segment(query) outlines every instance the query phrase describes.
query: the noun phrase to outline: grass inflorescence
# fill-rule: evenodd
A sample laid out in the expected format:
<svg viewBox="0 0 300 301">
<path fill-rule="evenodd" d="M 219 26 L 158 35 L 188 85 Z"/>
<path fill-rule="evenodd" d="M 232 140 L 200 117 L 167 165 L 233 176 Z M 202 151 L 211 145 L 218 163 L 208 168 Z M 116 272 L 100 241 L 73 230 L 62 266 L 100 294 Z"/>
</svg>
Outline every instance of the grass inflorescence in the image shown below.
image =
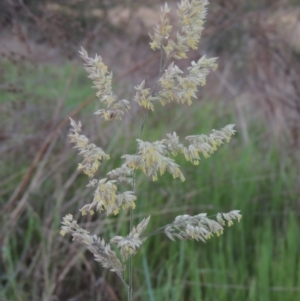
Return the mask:
<svg viewBox="0 0 300 301">
<path fill-rule="evenodd" d="M 134 271 L 133 277 L 134 299 L 173 300 L 295 300 L 299 299 L 299 242 L 295 239 L 299 225 L 296 204 L 297 197 L 296 170 L 291 157 L 285 156 L 270 136 L 267 142 L 256 138 L 257 133 L 266 131 L 261 121 L 249 125 L 249 136 L 254 138 L 244 147 L 239 132 L 229 145 L 224 145 L 208 160 L 201 160 L 199 166 L 195 167 L 182 156 L 176 161 L 184 172 L 185 182 L 174 181 L 172 175 L 166 174 L 156 182 L 146 181 L 141 170 L 137 173 L 135 185 L 139 200 L 132 215 L 133 220 L 138 222 L 151 215 L 148 234 L 166 224 L 170 224 L 179 215 L 185 213 L 192 216 L 204 211 L 211 217 L 217 212 L 228 212 L 233 208 L 238 208 L 246 215 L 237 227 L 226 229 L 222 238 L 209 240 L 205 245 L 199 242 L 169 241 L 161 230 L 157 235 L 149 237 L 133 259 Z M 31 91 L 35 83 L 40 85 L 31 104 L 34 109 L 10 106 L 5 95 L 0 96 L 0 102 L 11 114 L 17 109 L 21 117 L 17 121 L 6 118 L 18 130 L 24 135 L 1 146 L 1 153 L 5 160 L 1 161 L 1 205 L 4 209 L 1 219 L 3 225 L 0 231 L 1 247 L 0 277 L 1 283 L 0 298 L 7 300 L 48 300 L 57 296 L 62 299 L 72 298 L 101 300 L 99 293 L 106 299 L 125 296 L 126 290 L 114 275 L 107 273 L 98 266 L 88 252 L 66 239 L 58 237 L 62 217 L 71 212 L 81 225 L 93 234 L 109 238 L 128 235 L 128 227 L 124 226 L 131 221 L 126 211 L 121 211 L 118 216 L 107 219 L 104 215 L 81 217 L 79 211 L 93 196 L 93 191 L 85 188 L 87 178 L 73 168 L 79 161 L 66 141 L 67 132 L 64 127 L 51 141 L 30 175 L 30 180 L 13 201 L 6 205 L 31 165 L 35 152 L 39 151 L 45 134 L 48 135 L 52 128 L 36 113 L 46 108 L 50 113 L 57 109 L 56 103 L 45 102 L 66 90 L 63 109 L 71 111 L 89 84 L 81 80 L 84 76 L 81 67 L 65 67 L 30 69 L 29 76 L 23 79 L 24 89 L 11 96 L 13 101 L 26 96 L 26 91 Z M 168 111 L 152 114 L 143 133 L 149 142 L 161 139 L 163 134 L 174 130 L 182 137 L 189 135 L 191 127 L 194 133 L 209 133 L 212 128 L 219 128 L 236 120 L 235 111 L 227 104 L 216 101 L 199 103 L 192 108 L 166 105 L 175 112 L 171 117 Z M 116 127 L 97 122 L 101 127 L 102 131 L 95 130 L 95 119 L 90 120 L 90 109 L 79 117 L 92 141 L 104 148 L 115 160 L 110 160 L 101 165 L 104 174 L 124 163 L 120 158 L 124 153 L 123 146 L 129 140 L 134 142 L 137 136 L 124 126 L 121 133 L 115 131 Z M 34 124 L 42 135 L 34 140 L 23 132 L 32 133 Z M 27 153 L 20 145 L 20 140 L 30 146 Z M 36 78 L 48 81 L 44 88 Z M 68 89 L 66 75 L 73 78 Z M 49 96 L 49 85 L 54 93 Z M 11 78 L 18 77 L 12 71 Z M 63 110 L 59 113 L 65 115 Z"/>
</svg>

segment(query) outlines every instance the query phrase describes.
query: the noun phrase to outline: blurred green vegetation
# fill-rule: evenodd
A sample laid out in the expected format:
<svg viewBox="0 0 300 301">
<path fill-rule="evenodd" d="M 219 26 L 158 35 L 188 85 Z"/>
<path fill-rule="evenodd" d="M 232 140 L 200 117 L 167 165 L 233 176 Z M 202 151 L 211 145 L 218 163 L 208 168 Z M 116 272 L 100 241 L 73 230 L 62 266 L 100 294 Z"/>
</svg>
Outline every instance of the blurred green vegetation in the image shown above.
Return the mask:
<svg viewBox="0 0 300 301">
<path fill-rule="evenodd" d="M 241 222 L 226 230 L 221 238 L 213 238 L 205 244 L 194 242 L 172 242 L 162 235 L 151 237 L 134 259 L 134 300 L 151 300 L 256 301 L 294 301 L 300 299 L 300 264 L 299 217 L 296 164 L 293 155 L 288 155 L 284 147 L 270 135 L 263 120 L 253 120 L 248 125 L 250 142 L 245 145 L 237 125 L 237 135 L 208 159 L 203 159 L 197 168 L 181 159 L 177 159 L 186 177 L 185 183 L 174 181 L 167 175 L 153 183 L 139 173 L 137 192 L 138 200 L 134 218 L 136 223 L 146 216 L 152 215 L 148 228 L 149 232 L 171 221 L 179 214 L 195 214 L 201 212 L 213 214 L 239 208 L 244 216 Z M 0 94 L 1 117 L 0 122 L 1 145 L 0 176 L 0 217 L 1 223 L 0 300 L 6 301 L 75 300 L 125 300 L 125 290 L 114 274 L 102 270 L 89 253 L 66 238 L 59 237 L 60 221 L 67 212 L 79 217 L 78 210 L 93 194 L 85 187 L 88 178 L 75 172 L 76 165 L 79 159 L 67 140 L 67 127 L 61 128 L 59 134 L 53 138 L 31 176 L 29 183 L 10 207 L 6 208 L 8 201 L 28 169 L 46 137 L 55 129 L 55 123 L 50 123 L 57 111 L 59 120 L 68 117 L 68 113 L 92 94 L 91 85 L 82 67 L 75 65 L 38 66 L 26 65 L 17 67 L 7 62 L 1 62 L 7 80 L 17 89 L 14 93 L 6 91 Z M 150 141 L 164 137 L 165 133 L 176 131 L 182 137 L 190 134 L 207 133 L 214 128 L 218 128 L 237 121 L 235 108 L 232 104 L 213 99 L 205 99 L 191 107 L 171 106 L 166 108 L 157 106 L 157 111 L 149 116 L 143 138 Z M 121 163 L 120 156 L 134 150 L 138 131 L 130 117 L 123 123 L 108 125 L 101 122 L 92 113 L 98 104 L 92 103 L 74 119 L 82 121 L 86 134 L 111 154 L 112 159 L 101 167 L 100 176 Z M 108 240 L 113 235 L 127 235 L 127 213 L 108 219 L 104 216 L 80 218 L 80 222 L 92 231 Z"/>
</svg>

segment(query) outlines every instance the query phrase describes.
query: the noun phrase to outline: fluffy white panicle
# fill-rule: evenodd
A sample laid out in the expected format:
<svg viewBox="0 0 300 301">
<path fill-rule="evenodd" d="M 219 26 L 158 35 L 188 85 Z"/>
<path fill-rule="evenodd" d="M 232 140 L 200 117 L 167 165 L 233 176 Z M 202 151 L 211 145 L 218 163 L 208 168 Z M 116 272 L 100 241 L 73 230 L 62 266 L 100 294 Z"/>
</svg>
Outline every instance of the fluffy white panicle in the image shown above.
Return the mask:
<svg viewBox="0 0 300 301">
<path fill-rule="evenodd" d="M 84 173 L 90 177 L 94 176 L 100 165 L 102 160 L 107 160 L 111 157 L 107 154 L 99 147 L 94 144 L 89 144 L 89 140 L 86 136 L 81 134 L 81 121 L 77 125 L 74 120 L 70 118 L 71 127 L 69 136 L 71 143 L 75 144 L 74 148 L 79 149 L 79 155 L 83 156 L 84 160 L 78 166 L 78 170 L 82 170 Z"/>
<path fill-rule="evenodd" d="M 217 221 L 208 218 L 206 213 L 202 213 L 194 216 L 184 215 L 177 216 L 174 221 L 174 222 L 166 226 L 164 230 L 165 234 L 172 240 L 176 240 L 174 239 L 177 238 L 181 240 L 194 239 L 198 241 L 200 240 L 204 242 L 210 238 L 215 234 L 218 236 L 223 233 L 223 226 L 225 226 L 227 221 L 229 227 L 233 224 L 233 220 L 237 219 L 239 222 L 242 217 L 238 210 L 234 210 L 227 213 L 217 213 Z"/>
<path fill-rule="evenodd" d="M 146 239 L 145 237 L 141 237 L 147 226 L 149 222 L 150 218 L 150 215 L 148 218 L 144 219 L 135 227 L 134 226 L 131 232 L 130 232 L 128 236 L 124 237 L 120 236 L 116 236 L 110 240 L 111 245 L 112 244 L 117 244 L 117 245 L 120 250 L 120 251 L 123 261 L 125 261 L 130 257 L 135 254 L 140 247 L 144 242 Z"/>
</svg>

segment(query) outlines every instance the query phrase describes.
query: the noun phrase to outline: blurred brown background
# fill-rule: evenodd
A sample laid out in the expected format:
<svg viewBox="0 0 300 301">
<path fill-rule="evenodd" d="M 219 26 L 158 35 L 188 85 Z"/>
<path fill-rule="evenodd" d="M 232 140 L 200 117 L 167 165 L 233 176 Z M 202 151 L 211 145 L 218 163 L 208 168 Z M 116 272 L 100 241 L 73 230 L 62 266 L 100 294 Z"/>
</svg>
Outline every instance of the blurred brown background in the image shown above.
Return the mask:
<svg viewBox="0 0 300 301">
<path fill-rule="evenodd" d="M 139 219 L 147 212 L 153 216 L 153 222 L 158 228 L 164 219 L 171 221 L 176 212 L 168 209 L 170 197 L 180 203 L 178 208 L 193 213 L 199 211 L 241 209 L 245 220 L 218 242 L 200 246 L 193 243 L 190 248 L 182 244 L 167 246 L 162 238 L 154 240 L 136 261 L 135 300 L 264 300 L 296 300 L 300 299 L 299 218 L 300 61 L 300 0 L 214 0 L 209 5 L 207 20 L 199 50 L 191 52 L 188 60 L 179 61 L 178 65 L 182 68 L 203 55 L 219 57 L 219 68 L 208 77 L 207 85 L 199 91 L 199 109 L 179 108 L 173 113 L 159 111 L 153 115 L 145 135 L 150 135 L 149 140 L 160 139 L 168 132 L 175 130 L 180 133 L 204 132 L 233 123 L 237 123 L 238 137 L 222 152 L 201 165 L 198 172 L 187 169 L 189 183 L 180 190 L 165 179 L 161 184 L 141 184 L 141 198 L 154 200 L 150 205 L 141 205 L 135 218 Z M 75 214 L 92 192 L 85 189 L 86 179 L 75 170 L 77 159 L 67 140 L 68 116 L 83 122 L 86 134 L 117 158 L 107 169 L 120 164 L 119 155 L 134 151 L 137 132 L 129 117 L 125 119 L 120 132 L 120 124 L 108 125 L 90 117 L 97 104 L 77 52 L 82 46 L 92 54 L 99 53 L 114 74 L 114 83 L 120 94 L 129 99 L 136 85 L 145 79 L 149 87 L 156 81 L 159 65 L 159 53 L 150 50 L 148 34 L 159 19 L 161 1 L 69 0 L 61 1 L 31 0 L 1 0 L 0 5 L 0 188 L 1 223 L 0 300 L 124 300 L 124 289 L 114 275 L 101 271 L 88 252 L 58 235 L 61 218 L 67 213 Z M 99 222 L 95 219 L 82 220 L 88 229 L 99 235 L 121 231 L 126 236 L 121 221 L 114 227 L 114 219 Z M 176 1 L 170 0 L 171 18 L 176 28 Z M 191 261 L 192 253 L 199 257 L 199 261 Z M 132 112 L 139 114 L 139 109 L 134 107 Z M 178 197 L 185 200 L 184 206 Z"/>
</svg>

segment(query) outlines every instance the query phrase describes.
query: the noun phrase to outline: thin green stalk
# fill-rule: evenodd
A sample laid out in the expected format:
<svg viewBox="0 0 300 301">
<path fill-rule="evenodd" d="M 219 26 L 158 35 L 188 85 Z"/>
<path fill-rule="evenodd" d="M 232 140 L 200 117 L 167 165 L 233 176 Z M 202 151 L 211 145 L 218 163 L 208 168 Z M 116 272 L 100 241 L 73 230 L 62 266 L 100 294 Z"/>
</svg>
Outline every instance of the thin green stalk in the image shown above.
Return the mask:
<svg viewBox="0 0 300 301">
<path fill-rule="evenodd" d="M 129 260 L 129 274 L 128 295 L 128 301 L 132 301 L 132 296 L 133 288 L 132 284 L 133 276 L 133 266 L 132 257 L 130 257 Z M 163 59 L 162 50 L 161 48 L 161 53 L 160 68 L 158 78 L 155 84 L 153 89 L 152 96 L 153 96 L 157 87 L 158 83 L 158 81 L 165 67 L 166 67 L 167 61 L 167 59 L 163 65 Z M 141 140 L 144 129 L 145 123 L 146 123 L 149 112 L 150 111 L 146 111 L 143 118 L 142 123 L 136 122 L 139 124 L 140 128 L 139 138 Z M 133 227 L 133 210 L 134 209 L 130 208 L 130 227 L 129 232 L 131 232 Z M 136 183 L 136 171 L 134 171 L 133 174 L 133 190 L 135 193 Z M 136 154 L 138 151 L 138 147 L 137 145 Z"/>
<path fill-rule="evenodd" d="M 132 255 L 129 259 L 129 278 L 128 297 L 128 301 L 132 301 L 132 292 L 133 288 L 132 284 L 133 274 L 133 270 Z M 144 116 L 142 123 L 140 127 L 139 139 L 141 139 L 148 114 L 148 111 L 147 111 Z M 130 228 L 129 232 L 131 232 L 133 227 L 133 210 L 134 209 L 130 208 Z M 133 174 L 133 190 L 135 193 L 136 183 L 136 171 L 134 171 Z M 137 153 L 138 151 L 138 146 L 136 152 Z"/>
</svg>

